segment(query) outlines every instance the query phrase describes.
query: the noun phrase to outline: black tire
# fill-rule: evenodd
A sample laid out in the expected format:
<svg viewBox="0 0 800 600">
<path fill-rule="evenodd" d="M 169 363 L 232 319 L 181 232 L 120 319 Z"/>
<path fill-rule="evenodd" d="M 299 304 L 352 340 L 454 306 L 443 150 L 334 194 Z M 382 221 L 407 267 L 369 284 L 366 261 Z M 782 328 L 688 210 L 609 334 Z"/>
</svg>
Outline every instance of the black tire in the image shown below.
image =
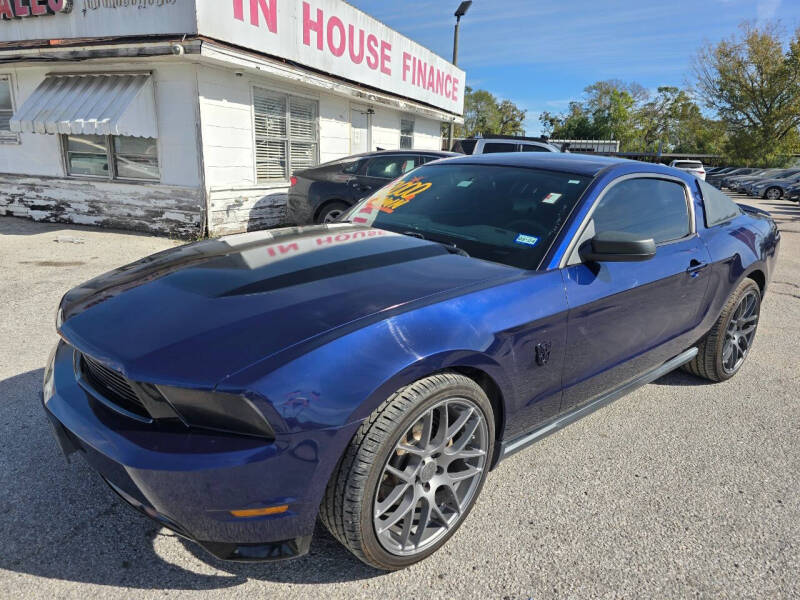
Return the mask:
<svg viewBox="0 0 800 600">
<path fill-rule="evenodd" d="M 320 224 L 329 222 L 331 218 L 336 218 L 350 208 L 346 203 L 337 201 L 335 202 L 331 202 L 325 205 L 320 211 L 316 219 L 316 223 Z"/>
<path fill-rule="evenodd" d="M 422 560 L 436 551 L 449 539 L 466 519 L 480 493 L 492 461 L 495 431 L 491 404 L 483 390 L 472 380 L 456 373 L 441 373 L 421 379 L 395 392 L 362 423 L 340 461 L 329 482 L 320 510 L 321 520 L 334 537 L 363 562 L 381 570 L 398 570 Z M 384 467 L 394 453 L 397 444 L 428 410 L 450 397 L 469 401 L 470 405 L 479 410 L 486 423 L 488 434 L 488 445 L 482 473 L 468 506 L 463 507 L 458 520 L 429 546 L 412 555 L 395 554 L 386 550 L 379 540 L 373 522 L 373 508 Z"/>
<path fill-rule="evenodd" d="M 732 370 L 726 369 L 723 363 L 723 355 L 727 332 L 736 311 L 743 298 L 754 292 L 756 300 L 755 314 L 760 315 L 761 294 L 759 286 L 752 279 L 746 278 L 741 282 L 730 296 L 713 328 L 698 343 L 698 353 L 694 359 L 684 365 L 683 369 L 699 377 L 715 382 L 719 382 L 727 380 L 734 376 L 741 368 L 741 363 Z M 747 347 L 747 353 L 742 359 L 742 364 L 749 353 L 750 346 Z M 755 339 L 756 329 L 753 329 L 752 339 Z M 756 320 L 755 327 L 757 328 L 758 320 Z"/>
<path fill-rule="evenodd" d="M 783 198 L 783 190 L 778 187 L 771 187 L 764 191 L 763 197 L 764 199 L 777 200 Z"/>
</svg>

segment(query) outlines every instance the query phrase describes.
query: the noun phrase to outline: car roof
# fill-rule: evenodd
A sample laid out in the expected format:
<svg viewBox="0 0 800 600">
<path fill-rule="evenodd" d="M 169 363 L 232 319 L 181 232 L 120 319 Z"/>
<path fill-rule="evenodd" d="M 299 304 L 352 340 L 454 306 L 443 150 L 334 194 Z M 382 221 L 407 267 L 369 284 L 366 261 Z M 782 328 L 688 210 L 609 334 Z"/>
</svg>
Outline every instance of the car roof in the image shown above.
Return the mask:
<svg viewBox="0 0 800 600">
<path fill-rule="evenodd" d="M 527 153 L 515 152 L 513 153 L 498 153 L 460 156 L 442 161 L 437 164 L 469 164 L 492 165 L 542 169 L 566 172 L 588 176 L 594 176 L 602 170 L 612 166 L 628 164 L 641 164 L 643 169 L 654 166 L 625 159 L 592 155 L 560 153 Z"/>
<path fill-rule="evenodd" d="M 374 157 L 385 155 L 400 155 L 404 154 L 415 155 L 423 154 L 439 156 L 443 158 L 448 157 L 462 156 L 459 153 L 436 150 L 410 149 L 397 149 L 393 150 L 381 150 L 356 154 L 341 158 L 336 161 L 337 162 L 350 159 Z"/>
</svg>

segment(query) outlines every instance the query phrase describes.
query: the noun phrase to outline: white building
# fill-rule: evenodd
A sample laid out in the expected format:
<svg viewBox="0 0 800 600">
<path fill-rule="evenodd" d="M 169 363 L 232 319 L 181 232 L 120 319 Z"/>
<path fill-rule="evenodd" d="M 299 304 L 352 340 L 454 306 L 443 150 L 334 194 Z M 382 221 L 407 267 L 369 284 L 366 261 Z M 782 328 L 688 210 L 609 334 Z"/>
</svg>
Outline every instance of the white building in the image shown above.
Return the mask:
<svg viewBox="0 0 800 600">
<path fill-rule="evenodd" d="M 341 0 L 0 0 L 0 215 L 23 216 L 43 221 L 91 224 L 191 236 L 207 232 L 214 235 L 280 224 L 291 171 L 366 150 L 400 148 L 441 149 L 440 123 L 461 120 L 465 74 L 446 61 Z"/>
</svg>

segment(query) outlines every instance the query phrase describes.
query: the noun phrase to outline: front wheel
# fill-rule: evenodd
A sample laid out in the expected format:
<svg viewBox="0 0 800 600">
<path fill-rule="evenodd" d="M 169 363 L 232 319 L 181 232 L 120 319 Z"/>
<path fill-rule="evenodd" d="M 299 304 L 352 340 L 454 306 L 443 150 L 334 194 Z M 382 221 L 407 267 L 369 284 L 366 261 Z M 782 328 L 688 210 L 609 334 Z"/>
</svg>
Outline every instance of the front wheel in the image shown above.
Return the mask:
<svg viewBox="0 0 800 600">
<path fill-rule="evenodd" d="M 754 340 L 760 315 L 761 295 L 759 286 L 752 279 L 744 279 L 730 296 L 720 316 L 712 329 L 698 344 L 698 353 L 695 358 L 684 366 L 685 370 L 697 376 L 717 382 L 729 379 L 737 373 L 748 355 Z"/>
<path fill-rule="evenodd" d="M 783 196 L 783 192 L 780 188 L 776 187 L 771 187 L 766 190 L 764 194 L 764 198 L 771 200 L 778 200 Z"/>
<path fill-rule="evenodd" d="M 383 570 L 397 570 L 422 560 L 436 551 L 453 535 L 472 509 L 485 481 L 494 448 L 494 421 L 490 402 L 481 388 L 472 379 L 453 373 L 443 373 L 424 378 L 396 392 L 365 420 L 351 442 L 330 481 L 321 508 L 321 519 L 332 534 L 357 557 L 367 564 Z"/>
</svg>

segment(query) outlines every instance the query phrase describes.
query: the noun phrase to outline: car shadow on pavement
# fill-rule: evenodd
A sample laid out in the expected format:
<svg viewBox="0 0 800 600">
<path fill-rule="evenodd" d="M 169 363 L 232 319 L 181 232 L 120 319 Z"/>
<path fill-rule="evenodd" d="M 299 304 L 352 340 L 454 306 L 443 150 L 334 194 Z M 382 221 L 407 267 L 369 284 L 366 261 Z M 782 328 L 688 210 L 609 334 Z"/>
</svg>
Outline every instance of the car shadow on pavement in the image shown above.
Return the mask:
<svg viewBox="0 0 800 600">
<path fill-rule="evenodd" d="M 206 590 L 230 588 L 254 579 L 283 583 L 306 584 L 351 581 L 375 577 L 383 573 L 363 564 L 337 543 L 323 527 L 318 526 L 309 556 L 279 563 L 240 564 L 217 560 L 194 543 L 178 538 L 129 508 L 111 492 L 79 455 L 73 455 L 68 465 L 51 435 L 50 427 L 39 400 L 43 370 L 37 369 L 0 381 L 0 559 L 0 570 L 54 579 L 135 589 Z"/>
<path fill-rule="evenodd" d="M 694 386 L 709 385 L 710 382 L 695 376 L 680 369 L 677 369 L 651 382 L 651 385 L 672 386 L 677 386 L 681 387 Z"/>
</svg>

